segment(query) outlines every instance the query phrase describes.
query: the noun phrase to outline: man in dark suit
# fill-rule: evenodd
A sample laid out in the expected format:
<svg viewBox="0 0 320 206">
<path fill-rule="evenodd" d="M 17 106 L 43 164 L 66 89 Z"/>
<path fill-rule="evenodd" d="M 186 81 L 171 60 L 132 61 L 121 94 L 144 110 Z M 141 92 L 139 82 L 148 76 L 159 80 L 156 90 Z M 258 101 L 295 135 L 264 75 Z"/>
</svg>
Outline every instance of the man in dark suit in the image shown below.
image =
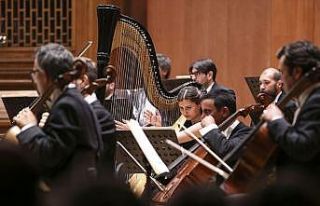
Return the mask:
<svg viewBox="0 0 320 206">
<path fill-rule="evenodd" d="M 70 71 L 74 70 L 73 64 L 73 56 L 67 49 L 60 45 L 56 44 L 47 44 L 38 49 L 35 56 L 34 67 L 32 71 L 32 77 L 40 95 L 45 95 L 51 86 L 55 88 L 51 94 L 49 100 L 51 104 L 50 114 L 43 128 L 37 127 L 37 119 L 30 109 L 26 108 L 20 112 L 14 119 L 21 131 L 17 138 L 21 146 L 27 150 L 31 151 L 41 169 L 41 175 L 52 189 L 62 186 L 73 186 L 87 180 L 91 180 L 95 178 L 96 170 L 95 166 L 97 158 L 103 149 L 103 145 L 100 132 L 100 128 L 95 115 L 90 106 L 86 103 L 74 84 L 69 83 L 64 77 L 70 77 Z"/>
<path fill-rule="evenodd" d="M 272 68 L 267 68 L 265 69 L 264 69 L 259 78 L 259 86 L 260 92 L 258 96 L 261 103 L 267 106 L 269 104 L 272 102 L 276 104 L 284 98 L 286 94 L 284 90 L 283 89 L 283 82 L 281 79 L 282 74 L 281 73 L 278 69 Z M 295 103 L 291 99 L 287 104 L 284 110 L 285 116 L 288 121 L 291 122 L 293 121 L 293 117 L 296 107 Z M 256 124 L 260 121 L 260 117 L 263 111 L 263 107 L 261 110 L 257 110 L 250 112 L 250 116 L 253 124 Z"/>
<path fill-rule="evenodd" d="M 189 72 L 191 76 L 192 79 L 201 85 L 206 91 L 206 93 L 214 95 L 217 93 L 227 93 L 235 96 L 235 92 L 232 90 L 228 88 L 218 84 L 216 81 L 217 68 L 213 61 L 210 59 L 201 59 L 192 63 L 189 68 Z"/>
<path fill-rule="evenodd" d="M 320 168 L 319 166 L 320 158 L 320 140 L 319 136 L 320 132 L 320 86 L 319 82 L 312 82 L 308 79 L 309 84 L 307 88 L 303 90 L 300 94 L 296 95 L 298 105 L 299 105 L 292 124 L 288 123 L 280 109 L 274 104 L 270 104 L 263 113 L 262 118 L 268 122 L 267 123 L 270 138 L 275 141 L 284 152 L 286 156 L 286 161 L 283 161 L 281 166 L 290 166 L 296 168 L 300 168 L 318 173 Z M 309 41 L 297 41 L 283 46 L 278 54 L 279 62 L 279 67 L 283 74 L 284 87 L 285 91 L 291 90 L 294 86 L 296 82 L 300 80 L 303 76 L 313 68 L 319 66 L 320 58 L 320 49 Z"/>
<path fill-rule="evenodd" d="M 202 119 L 201 123 L 203 127 L 200 132 L 207 143 L 212 150 L 217 153 L 218 156 L 223 157 L 233 149 L 237 145 L 238 145 L 243 138 L 246 137 L 250 130 L 251 129 L 236 119 L 228 128 L 223 131 L 219 130 L 218 126 L 231 115 L 236 112 L 236 101 L 232 94 L 227 94 L 223 93 L 219 93 L 215 95 L 208 94 L 201 98 L 201 107 L 203 115 L 207 115 Z M 231 164 L 235 162 L 236 158 L 229 160 Z"/>
<path fill-rule="evenodd" d="M 95 63 L 89 58 L 81 57 L 82 60 L 86 63 L 87 67 L 87 71 L 78 82 L 77 84 L 80 90 L 84 96 L 85 101 L 89 103 L 92 107 L 96 115 L 101 127 L 101 132 L 102 138 L 104 145 L 104 150 L 102 155 L 99 160 L 100 164 L 99 165 L 101 170 L 99 172 L 102 176 L 110 174 L 108 173 L 113 173 L 114 169 L 114 162 L 115 146 L 116 146 L 114 134 L 115 132 L 115 123 L 113 118 L 111 114 L 105 109 L 97 98 L 96 94 L 94 92 L 97 87 L 93 84 L 97 79 L 97 68 Z"/>
</svg>

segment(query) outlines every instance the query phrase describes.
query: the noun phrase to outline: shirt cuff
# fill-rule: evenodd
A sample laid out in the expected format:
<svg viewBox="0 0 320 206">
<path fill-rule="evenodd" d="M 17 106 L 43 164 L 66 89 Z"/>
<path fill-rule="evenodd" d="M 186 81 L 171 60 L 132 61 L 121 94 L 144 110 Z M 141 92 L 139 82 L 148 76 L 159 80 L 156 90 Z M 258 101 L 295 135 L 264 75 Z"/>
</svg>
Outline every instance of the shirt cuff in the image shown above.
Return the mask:
<svg viewBox="0 0 320 206">
<path fill-rule="evenodd" d="M 21 128 L 21 132 L 22 132 L 34 126 L 36 126 L 36 124 L 30 123 L 27 124 Z"/>
<path fill-rule="evenodd" d="M 201 135 L 202 136 L 206 135 L 208 132 L 214 129 L 218 129 L 218 126 L 215 124 L 211 124 L 199 130 L 199 132 Z"/>
<path fill-rule="evenodd" d="M 276 115 L 278 116 L 274 116 L 270 121 L 270 122 L 273 121 L 284 118 L 284 116 L 282 115 Z"/>
</svg>

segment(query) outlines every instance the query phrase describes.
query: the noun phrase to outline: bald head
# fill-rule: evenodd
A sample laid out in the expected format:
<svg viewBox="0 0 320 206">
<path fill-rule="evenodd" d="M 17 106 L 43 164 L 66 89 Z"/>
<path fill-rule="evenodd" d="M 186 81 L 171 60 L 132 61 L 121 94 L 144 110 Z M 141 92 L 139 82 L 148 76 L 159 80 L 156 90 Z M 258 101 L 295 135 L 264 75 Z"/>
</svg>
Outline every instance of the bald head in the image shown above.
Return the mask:
<svg viewBox="0 0 320 206">
<path fill-rule="evenodd" d="M 281 79 L 281 73 L 278 69 L 274 68 L 267 68 L 261 73 L 260 78 L 263 75 L 267 75 L 274 79 L 276 81 L 282 80 Z"/>
<path fill-rule="evenodd" d="M 266 93 L 273 96 L 277 96 L 278 93 L 281 92 L 283 84 L 281 78 L 281 73 L 278 69 L 272 68 L 266 68 L 268 69 L 263 70 L 259 78 L 260 88 L 260 92 Z"/>
</svg>

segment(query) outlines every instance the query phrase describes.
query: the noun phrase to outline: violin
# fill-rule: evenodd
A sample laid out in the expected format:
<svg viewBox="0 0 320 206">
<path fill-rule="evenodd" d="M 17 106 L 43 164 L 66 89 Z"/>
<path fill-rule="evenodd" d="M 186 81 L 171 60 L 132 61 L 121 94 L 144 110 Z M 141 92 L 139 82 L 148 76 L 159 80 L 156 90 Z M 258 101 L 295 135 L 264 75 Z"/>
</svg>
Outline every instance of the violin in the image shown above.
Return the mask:
<svg viewBox="0 0 320 206">
<path fill-rule="evenodd" d="M 164 191 L 160 191 L 155 194 L 152 199 L 156 205 L 163 205 L 178 191 L 190 185 L 205 183 L 209 182 L 210 180 L 215 174 L 213 171 L 208 169 L 202 165 L 198 162 L 192 159 L 188 159 L 182 166 L 178 171 L 174 178 L 166 185 Z M 227 118 L 224 122 L 219 125 L 219 130 L 222 131 L 229 127 L 239 116 L 247 116 L 249 112 L 257 108 L 261 108 L 261 104 L 251 105 L 245 108 L 240 109 L 232 115 Z M 190 152 L 194 152 L 194 154 L 212 164 L 213 165 L 217 165 L 218 161 L 210 155 L 208 155 L 207 151 L 202 148 L 197 142 L 194 146 L 189 149 Z M 178 165 L 188 157 L 182 154 L 179 158 L 167 167 L 171 170 Z"/>
<path fill-rule="evenodd" d="M 36 115 L 38 115 L 42 110 L 45 105 L 46 101 L 48 100 L 55 89 L 59 87 L 62 87 L 75 79 L 79 78 L 80 76 L 84 74 L 86 67 L 85 63 L 80 59 L 76 59 L 73 63 L 73 68 L 72 70 L 58 76 L 58 79 L 52 84 L 48 87 L 44 93 L 33 101 L 29 106 L 30 110 Z M 21 131 L 14 121 L 11 124 L 13 125 L 7 132 L 4 137 L 4 140 L 6 140 L 12 143 L 18 143 L 18 141 L 16 137 Z"/>
<path fill-rule="evenodd" d="M 270 94 L 265 92 L 261 92 L 257 95 L 257 99 L 259 103 L 265 107 L 266 107 L 271 103 L 273 102 L 276 96 Z M 263 107 L 262 109 L 264 109 Z"/>
<path fill-rule="evenodd" d="M 230 153 L 225 156 L 224 161 L 226 161 L 234 156 L 240 152 L 242 152 L 241 158 L 238 160 L 237 165 L 233 173 L 220 186 L 227 194 L 231 194 L 242 193 L 247 192 L 250 188 L 251 184 L 260 176 L 268 161 L 272 157 L 276 150 L 277 146 L 268 135 L 267 123 L 261 119 L 258 124 L 238 146 L 233 149 Z M 311 85 L 315 83 L 320 81 L 319 75 L 320 73 L 320 68 L 315 67 L 310 71 L 304 74 L 304 76 L 296 82 L 292 88 L 281 101 L 280 100 L 277 105 L 282 111 L 285 106 L 293 97 L 297 97 L 307 88 Z M 244 146 L 246 149 L 243 150 Z"/>
<path fill-rule="evenodd" d="M 99 88 L 104 87 L 108 84 L 114 81 L 116 77 L 116 72 L 114 67 L 110 65 L 106 67 L 106 76 L 105 78 L 101 78 L 97 79 L 93 82 L 92 82 L 84 87 L 81 91 L 82 96 L 83 95 L 88 94 L 92 94 L 95 90 Z"/>
</svg>

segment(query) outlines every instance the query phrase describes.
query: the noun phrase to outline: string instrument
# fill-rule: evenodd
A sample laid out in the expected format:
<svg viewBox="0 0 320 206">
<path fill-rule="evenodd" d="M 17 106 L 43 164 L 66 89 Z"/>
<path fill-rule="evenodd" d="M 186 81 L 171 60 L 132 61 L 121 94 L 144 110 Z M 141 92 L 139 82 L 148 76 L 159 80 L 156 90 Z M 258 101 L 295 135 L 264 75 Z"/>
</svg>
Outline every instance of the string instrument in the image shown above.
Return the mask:
<svg viewBox="0 0 320 206">
<path fill-rule="evenodd" d="M 230 153 L 225 156 L 224 161 L 229 161 L 227 160 L 233 157 L 240 152 L 242 152 L 241 158 L 238 160 L 237 165 L 233 173 L 221 184 L 221 188 L 228 194 L 242 193 L 247 192 L 250 188 L 251 184 L 261 175 L 264 168 L 268 161 L 276 150 L 277 146 L 268 135 L 267 125 L 265 121 L 261 120 L 258 124 L 238 146 L 233 149 Z M 304 74 L 302 78 L 297 81 L 292 88 L 281 101 L 280 100 L 277 105 L 282 111 L 285 106 L 293 97 L 297 97 L 307 88 L 311 85 L 315 83 L 320 81 L 320 69 L 315 67 L 308 72 Z M 243 150 L 244 146 L 246 148 Z"/>
<path fill-rule="evenodd" d="M 157 205 L 163 205 L 173 196 L 175 192 L 181 189 L 190 185 L 205 183 L 209 182 L 211 178 L 215 175 L 212 171 L 207 169 L 207 168 L 200 164 L 196 161 L 192 159 L 188 159 L 182 166 L 178 171 L 176 175 L 165 187 L 164 191 L 160 191 L 155 194 L 153 198 L 153 202 Z M 262 105 L 250 105 L 250 106 L 238 110 L 219 125 L 219 130 L 222 131 L 226 129 L 240 116 L 247 116 L 250 111 L 261 106 Z M 190 152 L 194 152 L 194 154 L 203 159 L 204 159 L 214 165 L 217 165 L 217 160 L 212 157 L 211 155 L 207 155 L 207 151 L 200 147 L 198 143 L 189 149 Z M 188 157 L 182 154 L 179 158 L 167 167 L 171 170 L 178 165 Z"/>
<path fill-rule="evenodd" d="M 86 46 L 85 44 L 84 48 L 82 48 L 80 52 L 77 56 L 78 57 L 82 57 L 85 52 L 92 46 L 93 42 L 94 41 L 87 41 Z"/>
<path fill-rule="evenodd" d="M 86 64 L 80 59 L 76 59 L 73 63 L 73 69 L 59 76 L 57 80 L 47 88 L 45 92 L 34 100 L 29 107 L 32 112 L 36 115 L 40 113 L 42 110 L 46 102 L 50 97 L 52 93 L 57 87 L 61 87 L 67 84 L 73 80 L 79 78 L 79 76 L 83 75 L 86 68 Z M 5 133 L 4 139 L 13 143 L 18 143 L 18 141 L 16 137 L 21 131 L 14 121 L 10 124 L 14 125 L 13 127 L 9 128 L 9 129 L 6 134 Z"/>
<path fill-rule="evenodd" d="M 276 96 L 263 92 L 261 92 L 257 95 L 257 99 L 260 104 L 264 106 L 262 109 L 264 109 L 264 107 L 267 107 L 269 104 L 273 102 Z"/>
<path fill-rule="evenodd" d="M 177 94 L 180 88 L 172 92 L 166 90 L 160 78 L 160 71 L 156 55 L 155 47 L 149 34 L 145 28 L 138 22 L 128 16 L 122 15 L 118 7 L 111 5 L 99 5 L 97 8 L 98 22 L 98 47 L 97 56 L 98 78 L 105 78 L 105 69 L 107 65 L 111 65 L 115 68 L 117 76 L 115 80 L 115 90 L 113 98 L 111 100 L 109 110 L 116 120 L 121 121 L 124 119 L 131 119 L 133 107 L 139 104 L 141 94 L 145 94 L 150 103 L 159 110 L 163 119 L 162 126 L 171 126 L 180 114 L 177 104 Z M 104 105 L 105 88 L 97 89 L 97 97 Z"/>
<path fill-rule="evenodd" d="M 108 66 L 106 72 L 106 78 L 101 78 L 97 79 L 93 82 L 92 82 L 88 85 L 83 88 L 81 92 L 82 95 L 89 94 L 91 94 L 99 88 L 107 86 L 105 85 L 112 82 L 113 82 L 116 76 L 116 74 L 114 68 Z"/>
</svg>

